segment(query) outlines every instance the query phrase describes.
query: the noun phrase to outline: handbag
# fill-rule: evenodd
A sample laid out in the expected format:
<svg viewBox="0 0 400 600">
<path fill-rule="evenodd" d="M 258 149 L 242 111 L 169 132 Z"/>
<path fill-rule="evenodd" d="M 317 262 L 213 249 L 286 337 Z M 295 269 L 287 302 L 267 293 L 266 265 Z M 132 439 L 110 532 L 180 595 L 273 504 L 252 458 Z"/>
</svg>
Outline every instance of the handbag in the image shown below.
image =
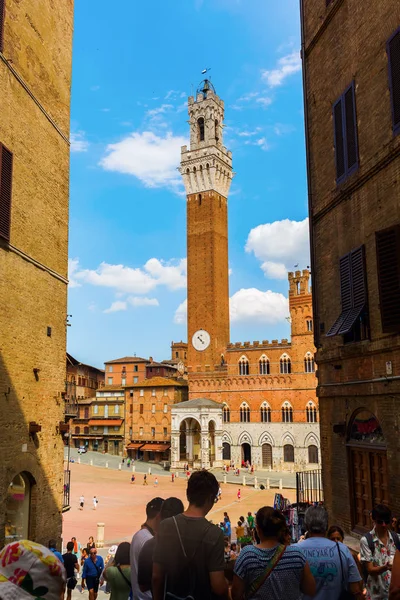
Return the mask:
<svg viewBox="0 0 400 600">
<path fill-rule="evenodd" d="M 257 579 L 252 582 L 248 591 L 246 595 L 246 600 L 247 600 L 256 594 L 268 578 L 279 562 L 283 555 L 287 547 L 283 545 L 279 545 L 271 559 L 268 562 L 267 566 L 265 570 Z"/>
<path fill-rule="evenodd" d="M 344 575 L 343 565 L 342 560 L 339 544 L 340 543 L 336 542 L 337 549 L 338 551 L 341 569 L 341 592 L 338 600 L 354 600 L 354 596 L 347 588 L 347 583 L 345 582 Z"/>
</svg>

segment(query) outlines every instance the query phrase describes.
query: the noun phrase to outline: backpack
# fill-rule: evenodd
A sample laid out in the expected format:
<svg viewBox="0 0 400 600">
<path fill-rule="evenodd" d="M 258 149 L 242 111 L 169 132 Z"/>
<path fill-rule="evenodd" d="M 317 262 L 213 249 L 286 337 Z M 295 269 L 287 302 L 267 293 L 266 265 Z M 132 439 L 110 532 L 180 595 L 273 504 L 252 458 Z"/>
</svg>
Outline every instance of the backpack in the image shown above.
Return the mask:
<svg viewBox="0 0 400 600">
<path fill-rule="evenodd" d="M 364 535 L 367 542 L 369 548 L 371 552 L 372 558 L 373 558 L 375 551 L 375 547 L 372 536 L 370 532 L 369 532 Z M 390 531 L 389 536 L 390 534 L 396 547 L 400 552 L 400 537 L 396 532 Z M 361 561 L 363 577 L 364 582 L 366 583 L 369 575 L 367 567 L 367 562 Z"/>
</svg>

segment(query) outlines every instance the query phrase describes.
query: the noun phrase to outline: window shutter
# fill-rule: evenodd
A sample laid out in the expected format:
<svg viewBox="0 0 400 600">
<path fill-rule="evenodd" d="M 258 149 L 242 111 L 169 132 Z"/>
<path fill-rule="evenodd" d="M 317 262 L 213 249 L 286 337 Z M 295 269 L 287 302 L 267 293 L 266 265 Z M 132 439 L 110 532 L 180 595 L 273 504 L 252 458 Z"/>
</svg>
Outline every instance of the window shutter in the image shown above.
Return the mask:
<svg viewBox="0 0 400 600">
<path fill-rule="evenodd" d="M 344 176 L 345 172 L 345 161 L 344 146 L 343 125 L 342 98 L 335 103 L 333 111 L 334 119 L 335 154 L 336 164 L 336 174 L 337 180 Z"/>
<path fill-rule="evenodd" d="M 364 306 L 366 302 L 366 281 L 365 270 L 364 249 L 364 245 L 350 252 L 351 260 L 352 290 L 353 300 L 353 307 L 358 308 Z"/>
<path fill-rule="evenodd" d="M 351 265 L 351 258 L 350 253 L 340 259 L 340 277 L 341 295 L 342 311 L 352 308 L 352 288 Z"/>
<path fill-rule="evenodd" d="M 354 82 L 345 93 L 344 96 L 345 121 L 346 137 L 347 163 L 347 170 L 350 170 L 357 165 L 357 135 L 356 122 L 355 99 Z"/>
<path fill-rule="evenodd" d="M 400 30 L 391 39 L 388 43 L 389 71 L 389 76 L 391 92 L 392 111 L 393 119 L 393 127 L 395 131 L 400 129 Z"/>
<path fill-rule="evenodd" d="M 3 41 L 4 37 L 3 35 L 4 31 L 4 27 L 5 7 L 5 0 L 0 0 L 0 52 L 3 52 Z"/>
<path fill-rule="evenodd" d="M 396 227 L 378 232 L 376 232 L 376 240 L 377 262 L 379 292 L 382 329 L 383 333 L 389 333 L 400 330 L 400 224 Z"/>
<path fill-rule="evenodd" d="M 13 157 L 12 153 L 1 144 L 0 145 L 0 236 L 9 242 L 10 238 L 11 212 L 12 180 L 12 171 Z"/>
</svg>

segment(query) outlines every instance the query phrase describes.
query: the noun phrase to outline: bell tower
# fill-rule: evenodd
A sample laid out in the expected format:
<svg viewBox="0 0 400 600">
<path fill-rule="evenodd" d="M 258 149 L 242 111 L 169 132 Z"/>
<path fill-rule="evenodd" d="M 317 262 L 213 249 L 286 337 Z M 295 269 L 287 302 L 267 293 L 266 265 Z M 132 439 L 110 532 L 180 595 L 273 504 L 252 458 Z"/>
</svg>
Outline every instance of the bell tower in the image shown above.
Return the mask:
<svg viewBox="0 0 400 600">
<path fill-rule="evenodd" d="M 221 365 L 221 354 L 225 353 L 226 347 L 229 342 L 229 303 L 227 199 L 232 177 L 232 153 L 223 146 L 223 131 L 224 103 L 216 94 L 213 85 L 206 78 L 197 89 L 196 99 L 189 97 L 188 104 L 190 131 L 190 150 L 184 145 L 181 150 L 181 164 L 180 169 L 186 190 L 187 202 L 188 319 L 188 373 L 203 373 L 207 371 L 214 371 L 216 365 Z"/>
</svg>

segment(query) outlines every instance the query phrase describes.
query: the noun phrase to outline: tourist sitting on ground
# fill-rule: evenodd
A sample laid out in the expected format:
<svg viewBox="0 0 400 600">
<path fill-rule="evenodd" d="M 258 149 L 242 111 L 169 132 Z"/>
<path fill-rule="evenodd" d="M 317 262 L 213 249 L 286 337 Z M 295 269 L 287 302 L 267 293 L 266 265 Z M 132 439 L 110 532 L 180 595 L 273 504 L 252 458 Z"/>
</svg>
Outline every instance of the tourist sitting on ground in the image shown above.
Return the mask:
<svg viewBox="0 0 400 600">
<path fill-rule="evenodd" d="M 362 537 L 360 541 L 360 547 L 361 561 L 368 574 L 366 585 L 367 589 L 367 596 L 373 600 L 377 598 L 380 600 L 387 600 L 389 596 L 389 589 L 391 581 L 391 574 L 393 562 L 396 551 L 396 546 L 400 547 L 400 540 L 397 534 L 389 530 L 392 519 L 391 510 L 386 506 L 381 504 L 373 508 L 372 513 L 373 528 L 367 535 Z"/>
<path fill-rule="evenodd" d="M 295 546 L 286 547 L 278 542 L 286 525 L 285 517 L 279 512 L 271 507 L 263 507 L 256 514 L 256 528 L 261 542 L 257 546 L 249 545 L 242 549 L 234 567 L 234 577 L 232 589 L 232 600 L 240 600 L 250 597 L 254 600 L 266 599 L 271 600 L 298 600 L 301 592 L 312 596 L 315 592 L 315 582 L 307 562 L 300 550 Z"/>
<path fill-rule="evenodd" d="M 190 595 L 196 600 L 205 600 L 211 598 L 212 594 L 218 598 L 229 600 L 228 586 L 224 576 L 225 563 L 224 558 L 224 536 L 219 528 L 208 521 L 205 517 L 214 506 L 219 485 L 214 475 L 206 470 L 193 473 L 188 481 L 187 494 L 189 506 L 184 513 L 160 523 L 154 554 L 152 585 L 154 600 L 163 600 L 169 594 L 184 598 Z"/>
<path fill-rule="evenodd" d="M 157 533 L 161 518 L 160 512 L 164 502 L 164 498 L 156 497 L 151 500 L 146 506 L 146 520 L 139 531 L 135 533 L 132 539 L 130 551 L 131 576 L 132 590 L 134 600 L 144 600 L 151 599 L 152 597 L 151 591 L 142 592 L 139 587 L 138 580 L 138 562 L 140 553 L 145 543 Z"/>
<path fill-rule="evenodd" d="M 391 581 L 389 595 L 389 600 L 400 600 L 400 552 L 396 550 L 396 552 L 393 564 L 392 571 Z"/>
<path fill-rule="evenodd" d="M 26 540 L 22 540 L 8 544 L 0 551 L 0 600 L 33 600 L 39 596 L 45 600 L 63 600 L 66 578 L 65 570 L 61 562 L 51 550 L 39 544 Z"/>
<path fill-rule="evenodd" d="M 343 591 L 347 590 L 358 600 L 362 600 L 362 579 L 349 549 L 340 542 L 334 542 L 326 538 L 328 526 L 328 512 L 321 506 L 310 506 L 305 513 L 305 525 L 307 532 L 307 539 L 294 546 L 300 550 L 309 562 L 311 570 L 316 580 L 317 590 L 314 600 L 339 600 Z M 302 600 L 308 600 L 312 595 L 306 594 Z"/>
<path fill-rule="evenodd" d="M 331 540 L 331 541 L 344 543 L 344 533 L 342 528 L 336 525 L 334 525 L 329 528 L 327 535 L 327 538 Z M 356 551 L 349 547 L 348 547 L 351 554 L 355 562 L 362 579 L 363 573 L 362 566 L 360 560 L 359 555 Z"/>
<path fill-rule="evenodd" d="M 118 546 L 113 560 L 110 560 L 103 573 L 104 580 L 107 582 L 107 589 L 110 593 L 110 600 L 127 600 L 131 590 L 130 548 L 130 542 L 121 542 Z"/>
<path fill-rule="evenodd" d="M 152 583 L 153 555 L 156 542 L 156 538 L 152 536 L 144 545 L 139 555 L 138 564 L 138 583 L 141 591 L 144 592 L 151 589 Z M 181 500 L 174 497 L 172 497 L 165 500 L 160 511 L 160 516 L 161 522 L 169 518 L 176 516 L 184 512 L 184 506 Z"/>
<path fill-rule="evenodd" d="M 67 552 L 63 556 L 63 561 L 66 572 L 67 580 L 66 584 L 67 590 L 67 595 L 66 599 L 71 600 L 72 594 L 72 590 L 75 589 L 77 583 L 77 579 L 75 575 L 75 571 L 79 572 L 80 566 L 76 555 L 74 552 L 74 541 L 67 542 Z"/>
<path fill-rule="evenodd" d="M 85 560 L 82 573 L 82 589 L 84 589 L 86 584 L 89 594 L 89 600 L 96 600 L 98 593 L 100 579 L 104 568 L 104 562 L 102 557 L 97 554 L 97 548 L 90 548 L 89 557 Z"/>
</svg>

